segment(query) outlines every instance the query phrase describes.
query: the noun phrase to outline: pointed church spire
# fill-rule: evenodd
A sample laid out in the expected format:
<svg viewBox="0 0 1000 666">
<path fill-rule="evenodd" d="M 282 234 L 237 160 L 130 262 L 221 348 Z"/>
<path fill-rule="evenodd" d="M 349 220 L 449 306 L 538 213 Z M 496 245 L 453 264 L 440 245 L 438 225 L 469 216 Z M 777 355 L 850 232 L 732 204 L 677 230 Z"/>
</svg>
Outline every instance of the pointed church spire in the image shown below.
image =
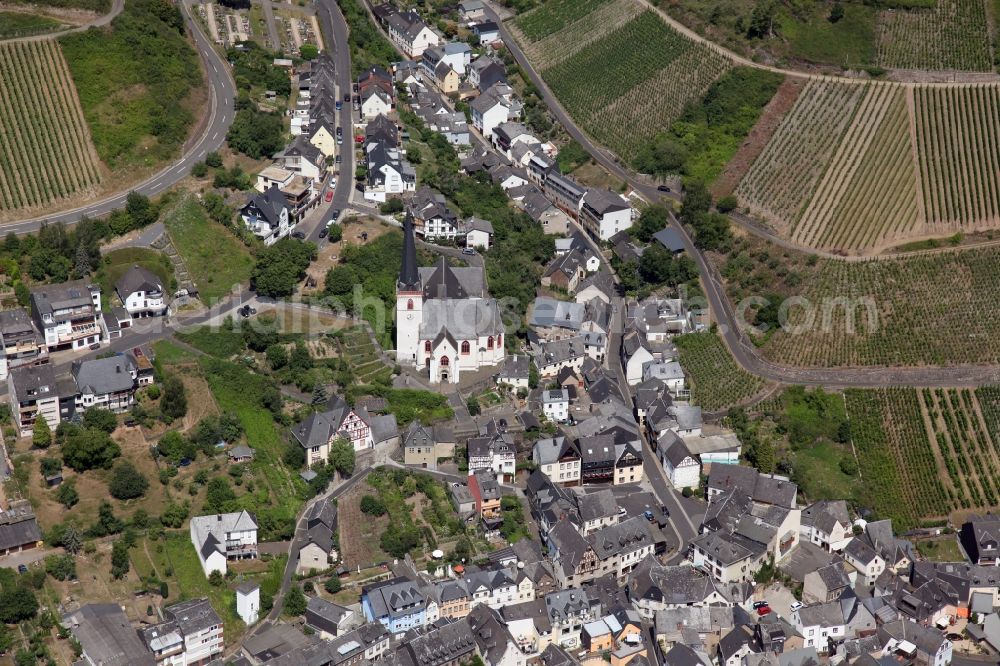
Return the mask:
<svg viewBox="0 0 1000 666">
<path fill-rule="evenodd" d="M 397 284 L 398 289 L 408 291 L 419 291 L 421 287 L 417 264 L 413 222 L 412 214 L 408 212 L 404 220 L 403 229 L 404 238 L 402 262 L 399 278 Z"/>
</svg>

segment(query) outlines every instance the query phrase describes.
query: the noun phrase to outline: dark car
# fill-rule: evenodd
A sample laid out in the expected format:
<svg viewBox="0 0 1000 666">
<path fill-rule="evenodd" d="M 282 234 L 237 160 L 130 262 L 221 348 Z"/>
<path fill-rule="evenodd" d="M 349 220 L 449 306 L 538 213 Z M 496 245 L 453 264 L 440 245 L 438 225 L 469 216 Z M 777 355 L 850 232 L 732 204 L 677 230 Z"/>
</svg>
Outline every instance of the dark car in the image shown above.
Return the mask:
<svg viewBox="0 0 1000 666">
<path fill-rule="evenodd" d="M 339 111 L 340 110 L 342 109 L 342 102 L 339 100 L 337 100 L 335 104 L 335 109 Z"/>
<path fill-rule="evenodd" d="M 101 347 L 100 343 L 92 343 L 94 344 L 89 345 L 89 349 L 92 350 L 99 350 Z"/>
<path fill-rule="evenodd" d="M 192 462 L 192 460 L 188 458 L 182 458 L 178 463 L 179 468 L 180 467 L 185 467 L 189 466 Z"/>
<path fill-rule="evenodd" d="M 339 209 L 334 209 L 331 213 L 331 221 L 336 221 L 339 217 L 340 216 L 342 211 Z"/>
<path fill-rule="evenodd" d="M 753 603 L 753 609 L 756 610 L 761 609 L 759 608 L 769 607 L 769 603 L 765 600 L 761 600 Z"/>
<path fill-rule="evenodd" d="M 342 156 L 339 154 L 338 154 L 335 159 L 336 164 L 341 164 L 342 162 Z"/>
<path fill-rule="evenodd" d="M 28 569 L 26 565 L 22 564 L 18 565 L 18 572 L 22 574 L 27 573 Z"/>
<path fill-rule="evenodd" d="M 343 128 L 339 126 L 336 129 L 336 135 L 338 136 L 342 136 L 343 134 Z"/>
<path fill-rule="evenodd" d="M 329 231 L 329 227 L 325 227 L 320 230 L 318 236 L 320 239 L 324 238 L 328 235 Z"/>
<path fill-rule="evenodd" d="M 249 305 L 245 305 L 237 311 L 242 317 L 247 318 L 252 315 L 256 314 L 256 309 Z"/>
<path fill-rule="evenodd" d="M 299 239 L 301 240 L 305 238 L 305 234 L 301 231 L 294 231 L 296 232 L 292 232 L 291 236 L 294 238 Z"/>
<path fill-rule="evenodd" d="M 351 96 L 349 93 L 345 93 L 347 94 L 344 94 L 343 101 L 349 103 L 351 100 Z"/>
<path fill-rule="evenodd" d="M 671 188 L 667 185 L 659 185 L 658 187 L 657 185 L 657 190 L 661 192 L 671 192 Z"/>
</svg>

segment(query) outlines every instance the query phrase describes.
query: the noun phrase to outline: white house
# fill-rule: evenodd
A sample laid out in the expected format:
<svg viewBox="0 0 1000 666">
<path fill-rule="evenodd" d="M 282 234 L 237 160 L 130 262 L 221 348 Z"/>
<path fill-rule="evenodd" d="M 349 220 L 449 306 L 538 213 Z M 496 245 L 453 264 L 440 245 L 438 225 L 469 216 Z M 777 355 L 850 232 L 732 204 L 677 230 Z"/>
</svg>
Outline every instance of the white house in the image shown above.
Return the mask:
<svg viewBox="0 0 1000 666">
<path fill-rule="evenodd" d="M 248 627 L 254 624 L 257 620 L 259 616 L 260 606 L 260 586 L 256 581 L 248 580 L 237 586 L 235 590 L 236 594 L 236 605 L 237 613 Z"/>
<path fill-rule="evenodd" d="M 132 317 L 160 316 L 166 313 L 167 307 L 164 298 L 164 289 L 159 277 L 147 269 L 135 265 L 123 274 L 116 284 L 116 291 L 125 308 Z"/>
<path fill-rule="evenodd" d="M 812 647 L 822 654 L 827 652 L 830 640 L 841 641 L 846 637 L 846 627 L 847 623 L 839 600 L 801 607 L 791 613 L 792 624 L 804 639 L 804 647 Z"/>
<path fill-rule="evenodd" d="M 544 391 L 541 399 L 543 415 L 549 420 L 555 423 L 562 423 L 567 421 L 569 417 L 569 391 L 565 388 Z"/>
<path fill-rule="evenodd" d="M 682 490 L 686 488 L 697 488 L 700 482 L 701 464 L 690 452 L 684 441 L 675 432 L 667 431 L 658 443 L 658 448 L 661 453 L 661 462 L 667 477 L 676 490 Z"/>
<path fill-rule="evenodd" d="M 82 279 L 59 284 L 43 285 L 36 288 L 30 293 L 31 309 L 33 319 L 38 329 L 42 333 L 48 352 L 64 349 L 81 349 L 95 343 L 100 343 L 102 338 L 101 292 L 99 286 Z"/>
<path fill-rule="evenodd" d="M 590 188 L 585 194 L 580 204 L 579 218 L 583 226 L 592 237 L 605 241 L 609 239 L 616 234 L 631 227 L 633 219 L 633 209 L 623 197 L 606 189 Z"/>
<path fill-rule="evenodd" d="M 362 96 L 361 109 L 362 115 L 366 120 L 370 120 L 382 115 L 388 114 L 391 110 L 392 102 L 387 93 L 377 86 L 373 86 L 366 89 Z"/>
<path fill-rule="evenodd" d="M 644 381 L 651 379 L 656 379 L 661 381 L 671 393 L 676 394 L 685 388 L 685 373 L 680 363 L 672 360 L 654 360 L 646 363 L 642 366 L 642 373 L 641 380 Z"/>
<path fill-rule="evenodd" d="M 20 366 L 38 363 L 47 356 L 46 347 L 39 332 L 26 309 L 21 308 L 0 311 L 0 380 L 6 380 L 10 369 Z"/>
<path fill-rule="evenodd" d="M 164 609 L 164 616 L 167 621 L 172 623 L 183 638 L 183 653 L 173 657 L 173 665 L 182 665 L 207 664 L 222 656 L 224 649 L 224 629 L 222 620 L 211 605 L 207 598 L 197 598 L 180 602 Z"/>
<path fill-rule="evenodd" d="M 248 230 L 261 239 L 268 247 L 288 235 L 291 229 L 290 216 L 291 208 L 286 197 L 278 188 L 277 184 L 273 184 L 264 193 L 253 196 L 240 210 L 240 216 Z"/>
<path fill-rule="evenodd" d="M 800 529 L 802 538 L 831 552 L 840 552 L 846 547 L 853 537 L 852 525 L 845 500 L 820 500 L 810 505 L 802 510 Z"/>
<path fill-rule="evenodd" d="M 386 26 L 391 40 L 397 44 L 407 57 L 414 59 L 419 58 L 428 47 L 436 46 L 439 42 L 438 35 L 428 27 L 415 11 L 397 12 L 393 11 L 385 20 Z"/>
<path fill-rule="evenodd" d="M 486 139 L 492 140 L 494 129 L 500 125 L 519 116 L 520 112 L 518 106 L 513 102 L 513 90 L 506 83 L 496 83 L 472 101 L 470 105 L 474 127 L 479 130 Z"/>
<path fill-rule="evenodd" d="M 478 471 L 488 471 L 495 475 L 499 483 L 512 483 L 516 469 L 515 448 L 513 441 L 507 433 L 493 432 L 479 437 L 470 438 L 467 443 L 468 475 L 472 476 Z"/>
<path fill-rule="evenodd" d="M 364 195 L 365 199 L 370 201 L 385 202 L 388 196 L 416 191 L 416 173 L 412 166 L 402 158 L 397 148 L 393 147 L 382 141 L 374 141 L 366 145 L 367 174 Z"/>
<path fill-rule="evenodd" d="M 630 332 L 624 335 L 622 349 L 624 369 L 627 383 L 631 386 L 637 385 L 643 381 L 643 370 L 646 365 L 654 362 L 654 356 L 645 345 L 640 335 L 636 332 Z"/>
<path fill-rule="evenodd" d="M 342 437 L 352 444 L 355 451 L 359 452 L 374 448 L 374 438 L 371 426 L 372 419 L 366 408 L 362 406 L 351 408 L 340 396 L 334 396 L 328 403 L 328 407 L 325 411 L 312 414 L 298 425 L 292 428 L 292 436 L 305 449 L 307 466 L 329 459 L 331 445 L 337 438 Z"/>
<path fill-rule="evenodd" d="M 842 553 L 845 560 L 858 571 L 859 576 L 863 577 L 865 582 L 869 587 L 874 586 L 876 579 L 885 571 L 886 562 L 863 538 L 852 538 L 847 544 Z"/>
<path fill-rule="evenodd" d="M 219 514 L 193 517 L 190 522 L 190 536 L 207 578 L 214 571 L 218 571 L 224 575 L 227 571 L 227 560 L 257 558 L 257 537 L 258 525 L 252 516 L 246 510 L 235 513 Z"/>
<path fill-rule="evenodd" d="M 92 407 L 97 407 L 120 413 L 127 411 L 135 402 L 134 395 L 138 386 L 139 370 L 134 360 L 127 353 L 103 358 L 74 361 L 71 367 L 71 373 L 76 384 L 77 391 L 75 399 L 76 410 L 80 413 Z"/>
<path fill-rule="evenodd" d="M 464 222 L 465 243 L 466 247 L 477 248 L 488 251 L 491 245 L 494 233 L 492 222 L 473 216 Z"/>
<path fill-rule="evenodd" d="M 555 436 L 557 437 L 538 440 L 533 447 L 532 454 L 532 460 L 539 470 L 553 482 L 566 486 L 578 486 L 581 478 L 581 456 L 572 441 L 563 436 Z"/>
</svg>

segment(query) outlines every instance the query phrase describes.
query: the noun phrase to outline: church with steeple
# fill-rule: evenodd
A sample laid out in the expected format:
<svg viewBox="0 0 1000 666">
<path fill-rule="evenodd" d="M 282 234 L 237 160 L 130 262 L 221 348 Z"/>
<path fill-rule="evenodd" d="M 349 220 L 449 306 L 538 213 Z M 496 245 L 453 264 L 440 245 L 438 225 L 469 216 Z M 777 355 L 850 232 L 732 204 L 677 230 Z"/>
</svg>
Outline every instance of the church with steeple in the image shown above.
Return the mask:
<svg viewBox="0 0 1000 666">
<path fill-rule="evenodd" d="M 427 370 L 431 383 L 458 383 L 462 373 L 500 365 L 504 359 L 504 327 L 498 303 L 488 295 L 484 270 L 479 267 L 450 267 L 443 256 L 434 266 L 418 268 L 412 216 L 408 214 L 403 225 L 404 239 L 402 265 L 397 283 L 396 326 L 396 357 L 398 363 Z"/>
</svg>

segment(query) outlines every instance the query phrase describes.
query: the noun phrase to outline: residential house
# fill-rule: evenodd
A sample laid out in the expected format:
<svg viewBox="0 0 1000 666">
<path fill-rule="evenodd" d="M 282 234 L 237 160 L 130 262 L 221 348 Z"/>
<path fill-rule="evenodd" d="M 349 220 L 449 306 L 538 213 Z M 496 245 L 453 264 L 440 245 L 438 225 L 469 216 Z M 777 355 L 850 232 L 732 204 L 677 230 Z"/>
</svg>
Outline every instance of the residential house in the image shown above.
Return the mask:
<svg viewBox="0 0 1000 666">
<path fill-rule="evenodd" d="M 394 11 L 384 20 L 390 38 L 403 52 L 408 58 L 415 59 L 420 58 L 425 50 L 439 44 L 439 36 L 425 24 L 416 12 L 412 11 L 400 12 Z"/>
<path fill-rule="evenodd" d="M 320 181 L 326 174 L 326 159 L 324 154 L 304 136 L 300 135 L 281 151 L 274 156 L 277 165 L 285 169 L 312 181 Z"/>
<path fill-rule="evenodd" d="M 544 191 L 553 203 L 573 219 L 578 219 L 580 212 L 580 206 L 584 196 L 587 192 L 586 188 L 567 175 L 563 175 L 557 171 L 553 170 L 546 175 L 543 186 Z"/>
<path fill-rule="evenodd" d="M 940 632 L 903 620 L 896 620 L 882 625 L 878 629 L 878 637 L 885 647 L 883 651 L 886 655 L 914 659 L 929 666 L 948 666 L 953 660 L 953 643 Z"/>
<path fill-rule="evenodd" d="M 342 437 L 351 443 L 356 452 L 374 448 L 374 439 L 371 426 L 371 416 L 364 407 L 351 408 L 340 396 L 334 396 L 328 401 L 326 410 L 312 414 L 298 425 L 292 428 L 292 437 L 306 450 L 306 466 L 310 468 L 313 463 L 328 460 L 331 446 L 335 439 Z"/>
<path fill-rule="evenodd" d="M 686 608 L 702 608 L 727 604 L 726 598 L 719 592 L 713 578 L 697 568 L 685 565 L 669 566 L 662 565 L 652 558 L 646 558 L 629 575 L 625 589 L 629 599 L 642 617 L 649 619 L 664 611 Z"/>
<path fill-rule="evenodd" d="M 500 40 L 500 34 L 498 25 L 493 21 L 485 21 L 472 26 L 473 34 L 479 38 L 481 44 L 487 45 L 492 44 Z"/>
<path fill-rule="evenodd" d="M 65 386 L 61 390 L 56 378 L 54 368 L 49 365 L 26 365 L 10 369 L 7 378 L 9 399 L 15 424 L 21 437 L 31 437 L 36 419 L 43 417 L 50 429 L 54 431 L 62 419 L 63 408 L 60 401 L 61 396 L 71 402 L 75 399 L 75 387 L 67 390 Z M 71 411 L 70 405 L 66 410 Z"/>
<path fill-rule="evenodd" d="M 392 106 L 392 96 L 377 86 L 372 86 L 367 89 L 361 95 L 361 115 L 366 120 L 371 120 L 381 115 L 385 115 L 391 112 Z"/>
<path fill-rule="evenodd" d="M 559 646 L 568 649 L 573 649 L 579 647 L 583 625 L 597 617 L 597 609 L 599 605 L 590 600 L 585 592 L 579 589 L 564 589 L 545 595 L 544 602 L 549 618 L 551 630 L 551 640 L 550 647 Z"/>
<path fill-rule="evenodd" d="M 581 201 L 579 218 L 584 228 L 595 238 L 606 241 L 616 234 L 631 227 L 633 219 L 633 210 L 626 200 L 619 195 L 604 189 L 591 188 L 586 192 Z"/>
<path fill-rule="evenodd" d="M 530 381 L 530 370 L 531 358 L 525 355 L 508 355 L 497 376 L 497 385 L 506 385 L 516 389 L 528 389 Z"/>
<path fill-rule="evenodd" d="M 407 210 L 412 216 L 415 226 L 415 233 L 426 240 L 454 240 L 458 234 L 460 221 L 457 215 L 447 204 L 445 197 L 440 193 L 428 187 L 421 187 L 414 195 L 407 206 Z"/>
<path fill-rule="evenodd" d="M 822 654 L 826 654 L 831 644 L 862 635 L 875 633 L 876 629 L 875 617 L 854 595 L 847 595 L 838 600 L 805 606 L 791 612 L 791 623 L 804 639 L 804 647 L 811 648 Z"/>
<path fill-rule="evenodd" d="M 167 308 L 164 298 L 164 290 L 161 279 L 150 271 L 135 264 L 124 273 L 115 285 L 117 293 L 125 308 L 132 317 L 160 316 L 166 314 Z"/>
<path fill-rule="evenodd" d="M 189 527 L 191 540 L 197 553 L 206 577 L 216 570 L 225 575 L 227 568 L 227 561 L 257 557 L 257 537 L 258 525 L 252 516 L 244 510 L 239 512 L 192 517 Z"/>
<path fill-rule="evenodd" d="M 30 294 L 31 311 L 35 325 L 42 334 L 47 351 L 67 349 L 80 349 L 101 342 L 102 334 L 101 294 L 100 287 L 85 280 L 77 280 L 58 284 L 44 285 L 34 288 Z"/>
<path fill-rule="evenodd" d="M 763 474 L 752 468 L 738 465 L 714 465 L 710 472 L 707 485 L 707 498 L 709 499 L 735 489 L 739 489 L 758 503 L 789 508 L 795 508 L 797 489 L 797 485 L 778 475 Z"/>
<path fill-rule="evenodd" d="M 982 566 L 1000 566 L 1000 518 L 990 514 L 982 517 L 973 517 L 962 525 L 960 536 L 961 543 L 970 560 L 974 564 Z"/>
<path fill-rule="evenodd" d="M 616 286 L 610 273 L 604 272 L 594 272 L 579 283 L 576 290 L 575 299 L 577 303 L 587 303 L 596 298 L 608 306 L 616 294 Z M 590 262 L 588 259 L 587 268 L 588 272 L 592 271 Z M 599 259 L 597 267 L 592 270 L 596 271 L 599 267 Z"/>
<path fill-rule="evenodd" d="M 470 85 L 481 93 L 486 91 L 496 84 L 507 84 L 506 71 L 504 65 L 488 55 L 482 55 L 470 64 L 467 80 Z"/>
<path fill-rule="evenodd" d="M 569 410 L 570 399 L 568 390 L 564 388 L 543 391 L 541 398 L 542 412 L 546 419 L 555 423 L 564 423 L 568 421 L 570 417 Z"/>
<path fill-rule="evenodd" d="M 494 129 L 501 124 L 517 118 L 520 114 L 520 103 L 513 100 L 513 90 L 504 83 L 496 83 L 484 91 L 470 103 L 473 124 L 487 140 L 492 140 Z"/>
<path fill-rule="evenodd" d="M 535 222 L 539 223 L 546 234 L 567 234 L 570 218 L 567 214 L 557 207 L 540 191 L 536 190 L 525 196 L 521 203 L 521 207 Z"/>
<path fill-rule="evenodd" d="M 495 476 L 488 470 L 479 470 L 470 476 L 468 486 L 475 502 L 475 511 L 486 527 L 490 531 L 498 528 L 502 518 L 500 489 Z"/>
<path fill-rule="evenodd" d="M 471 63 L 472 49 L 467 43 L 455 41 L 446 43 L 431 47 L 425 50 L 420 59 L 420 66 L 425 76 L 429 78 L 434 78 L 436 70 L 443 63 L 460 77 L 464 77 Z"/>
<path fill-rule="evenodd" d="M 7 509 L 0 511 L 0 556 L 4 556 L 34 549 L 42 546 L 43 538 L 36 517 L 30 504 L 27 500 L 20 500 L 14 499 L 9 502 Z"/>
<path fill-rule="evenodd" d="M 416 191 L 416 173 L 412 166 L 402 158 L 398 148 L 385 142 L 378 141 L 365 144 L 365 156 L 367 166 L 365 190 L 364 195 L 367 201 L 385 202 L 388 196 Z"/>
<path fill-rule="evenodd" d="M 396 577 L 389 580 L 373 583 L 362 587 L 361 606 L 367 622 L 380 622 L 393 636 L 402 634 L 411 628 L 424 626 L 426 622 L 426 608 L 427 600 L 415 582 L 401 577 Z"/>
<path fill-rule="evenodd" d="M 491 221 L 472 216 L 464 224 L 462 228 L 465 238 L 465 247 L 478 248 L 482 250 L 489 250 L 491 246 L 494 234 L 494 230 Z"/>
<path fill-rule="evenodd" d="M 84 663 L 105 665 L 154 666 L 158 661 L 142 642 L 130 623 L 121 606 L 117 603 L 89 603 L 63 615 L 61 623 L 69 631 L 79 644 Z"/>
<path fill-rule="evenodd" d="M 24 307 L 0 311 L 0 376 L 0 380 L 6 380 L 10 369 L 21 366 L 43 363 L 47 361 L 47 348 L 36 326 Z"/>
<path fill-rule="evenodd" d="M 453 457 L 456 444 L 453 431 L 445 425 L 425 426 L 416 421 L 411 423 L 403 439 L 404 464 L 411 465 L 419 465 L 425 468 L 436 469 L 439 459 Z"/>
<path fill-rule="evenodd" d="M 580 484 L 581 476 L 581 456 L 574 443 L 564 436 L 559 435 L 552 438 L 538 440 L 533 447 L 532 460 L 539 470 L 553 482 L 565 486 L 576 486 Z"/>
<path fill-rule="evenodd" d="M 842 562 L 837 562 L 806 573 L 803 583 L 802 601 L 807 604 L 823 603 L 838 600 L 851 586 L 852 582 Z"/>
<path fill-rule="evenodd" d="M 277 184 L 272 184 L 264 193 L 252 196 L 240 210 L 240 215 L 245 225 L 253 234 L 262 239 L 265 244 L 269 246 L 288 235 L 292 227 L 291 216 L 291 207 L 288 203 L 286 196 L 279 190 Z"/>
<path fill-rule="evenodd" d="M 207 664 L 222 656 L 224 649 L 224 629 L 222 620 L 213 608 L 207 598 L 197 598 L 180 602 L 164 608 L 164 616 L 168 625 L 176 628 L 183 640 L 183 649 L 182 664 Z"/>
<path fill-rule="evenodd" d="M 844 560 L 857 570 L 861 578 L 867 586 L 874 587 L 875 582 L 886 568 L 886 562 L 865 539 L 858 538 L 852 538 L 843 550 Z"/>
<path fill-rule="evenodd" d="M 642 517 L 634 517 L 619 523 L 606 526 L 584 537 L 567 520 L 559 521 L 548 533 L 550 556 L 559 587 L 563 589 L 577 586 L 609 574 L 622 583 L 629 572 L 633 570 L 641 561 L 654 552 L 654 539 L 647 520 Z"/>
<path fill-rule="evenodd" d="M 831 552 L 841 552 L 853 537 L 853 530 L 845 500 L 820 500 L 810 505 L 802 510 L 801 531 L 803 538 Z"/>
<path fill-rule="evenodd" d="M 470 438 L 467 443 L 469 476 L 473 475 L 476 471 L 485 470 L 491 471 L 503 483 L 512 483 L 515 471 L 515 448 L 513 440 L 510 434 L 504 431 L 497 430 L 475 438 Z"/>
<path fill-rule="evenodd" d="M 701 464 L 691 453 L 684 441 L 674 432 L 668 431 L 658 443 L 658 448 L 661 454 L 661 463 L 668 479 L 676 490 L 682 490 L 686 488 L 697 488 L 700 483 Z"/>
<path fill-rule="evenodd" d="M 356 622 L 355 613 L 349 608 L 330 602 L 318 597 L 308 597 L 306 611 L 304 615 L 305 625 L 313 630 L 321 639 L 328 641 L 347 632 Z"/>
<path fill-rule="evenodd" d="M 125 352 L 114 356 L 72 362 L 71 373 L 76 385 L 75 410 L 81 413 L 92 407 L 107 409 L 116 413 L 123 413 L 135 405 L 135 391 L 139 385 L 139 365 L 134 357 Z"/>
<path fill-rule="evenodd" d="M 485 17 L 485 6 L 482 0 L 463 0 L 459 5 L 459 11 L 464 21 L 474 21 Z"/>
<path fill-rule="evenodd" d="M 296 572 L 300 574 L 308 574 L 313 571 L 319 572 L 329 569 L 340 556 L 335 547 L 334 536 L 338 530 L 338 513 L 336 503 L 329 498 L 325 498 L 313 504 L 306 518 L 306 538 L 299 550 Z"/>
</svg>

